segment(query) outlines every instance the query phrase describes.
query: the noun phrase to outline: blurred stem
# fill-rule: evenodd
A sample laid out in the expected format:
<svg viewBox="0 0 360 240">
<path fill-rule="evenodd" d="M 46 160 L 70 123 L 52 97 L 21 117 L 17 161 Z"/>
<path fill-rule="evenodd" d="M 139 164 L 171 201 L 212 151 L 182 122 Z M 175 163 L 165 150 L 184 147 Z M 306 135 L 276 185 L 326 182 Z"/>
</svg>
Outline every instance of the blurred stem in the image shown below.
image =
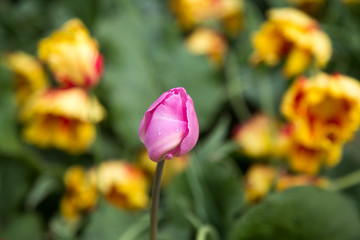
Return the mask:
<svg viewBox="0 0 360 240">
<path fill-rule="evenodd" d="M 336 191 L 340 191 L 345 189 L 356 185 L 360 183 L 360 169 L 357 170 L 349 174 L 334 180 L 333 180 L 330 189 Z"/>
<path fill-rule="evenodd" d="M 264 74 L 263 77 L 262 82 L 258 81 L 257 83 L 258 83 L 259 94 L 261 105 L 264 111 L 271 116 L 273 116 L 275 115 L 275 111 L 274 100 L 273 90 L 271 87 L 271 81 L 270 77 L 266 74 Z"/>
<path fill-rule="evenodd" d="M 152 203 L 150 221 L 150 240 L 157 240 L 157 236 L 158 210 L 160 194 L 162 174 L 165 162 L 165 160 L 159 160 L 161 161 L 157 163 L 157 165 L 155 173 L 154 180 L 152 188 Z"/>
<path fill-rule="evenodd" d="M 119 239 L 120 240 L 134 240 L 138 239 L 139 235 L 143 232 L 148 228 L 148 220 L 149 214 L 147 214 L 145 215 L 129 228 L 126 230 L 124 234 L 123 233 Z"/>
<path fill-rule="evenodd" d="M 199 218 L 192 213 L 192 212 L 189 211 L 185 213 L 185 216 L 193 226 L 197 229 L 198 229 L 196 240 L 206 240 L 208 235 L 209 236 L 210 236 L 212 240 L 219 240 L 220 238 L 215 228 L 210 225 L 206 224 L 203 224 Z"/>
<path fill-rule="evenodd" d="M 230 104 L 233 109 L 236 116 L 240 121 L 249 117 L 251 114 L 247 106 L 244 96 L 242 82 L 241 78 L 238 75 L 238 70 L 235 57 L 234 55 L 229 55 L 226 62 L 225 63 L 225 67 L 226 89 Z M 239 86 L 240 85 L 239 89 L 235 86 L 236 82 Z"/>
<path fill-rule="evenodd" d="M 220 238 L 216 230 L 212 226 L 208 225 L 203 225 L 199 230 L 197 234 L 196 240 L 206 240 L 208 235 L 209 236 L 211 237 L 211 240 L 219 240 Z"/>
<path fill-rule="evenodd" d="M 102 160 L 103 153 L 102 151 L 102 147 L 101 142 L 102 144 L 102 138 L 100 129 L 99 124 L 95 124 L 97 137 L 96 138 L 94 146 L 94 155 L 93 153 L 94 158 L 94 162 L 96 166 L 100 165 L 100 164 Z"/>
<path fill-rule="evenodd" d="M 201 217 L 204 221 L 208 221 L 209 217 L 205 207 L 204 204 L 206 201 L 204 190 L 199 179 L 200 174 L 196 174 L 200 172 L 199 166 L 197 166 L 197 158 L 194 153 L 193 157 L 194 161 L 191 161 L 191 165 L 189 166 L 188 171 L 185 172 L 189 185 L 191 193 L 194 198 L 194 204 L 195 210 L 197 215 L 201 216 Z"/>
<path fill-rule="evenodd" d="M 202 223 L 200 219 L 190 211 L 188 211 L 184 214 L 188 221 L 192 224 L 194 228 L 198 229 L 199 228 L 202 226 Z"/>
</svg>

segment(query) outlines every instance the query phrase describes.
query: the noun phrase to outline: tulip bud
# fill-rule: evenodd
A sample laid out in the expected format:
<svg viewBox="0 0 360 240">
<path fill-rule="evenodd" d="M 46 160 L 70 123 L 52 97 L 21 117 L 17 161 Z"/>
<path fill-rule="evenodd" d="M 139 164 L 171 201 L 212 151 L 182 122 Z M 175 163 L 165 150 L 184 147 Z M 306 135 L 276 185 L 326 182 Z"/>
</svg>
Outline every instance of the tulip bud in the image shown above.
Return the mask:
<svg viewBox="0 0 360 240">
<path fill-rule="evenodd" d="M 186 92 L 184 88 L 180 87 L 171 89 L 163 94 L 149 107 L 145 113 L 139 128 L 139 138 L 144 144 L 149 154 L 149 158 L 154 161 L 158 162 L 164 159 L 170 159 L 174 157 L 181 156 L 190 151 L 195 145 L 198 139 L 199 133 L 199 127 L 197 118 L 192 99 Z"/>
</svg>

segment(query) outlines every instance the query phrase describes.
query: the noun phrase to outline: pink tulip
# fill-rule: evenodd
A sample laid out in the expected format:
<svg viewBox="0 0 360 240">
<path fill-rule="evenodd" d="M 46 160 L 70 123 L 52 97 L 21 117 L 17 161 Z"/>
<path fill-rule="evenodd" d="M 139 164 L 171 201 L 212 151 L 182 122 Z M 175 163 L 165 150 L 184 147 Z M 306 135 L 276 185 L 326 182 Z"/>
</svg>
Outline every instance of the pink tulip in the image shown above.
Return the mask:
<svg viewBox="0 0 360 240">
<path fill-rule="evenodd" d="M 180 87 L 171 89 L 163 94 L 149 107 L 145 113 L 139 128 L 139 138 L 145 145 L 151 160 L 158 162 L 164 159 L 170 159 L 174 157 L 181 156 L 190 151 L 195 145 L 198 139 L 199 133 L 199 128 L 198 121 L 192 99 L 186 92 L 184 88 Z"/>
</svg>

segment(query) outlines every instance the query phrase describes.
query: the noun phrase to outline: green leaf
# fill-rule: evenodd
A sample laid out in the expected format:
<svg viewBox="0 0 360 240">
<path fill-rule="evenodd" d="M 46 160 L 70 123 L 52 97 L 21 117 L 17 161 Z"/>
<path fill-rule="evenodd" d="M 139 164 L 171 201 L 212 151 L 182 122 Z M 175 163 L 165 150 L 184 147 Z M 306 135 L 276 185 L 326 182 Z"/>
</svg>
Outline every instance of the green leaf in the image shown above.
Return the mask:
<svg viewBox="0 0 360 240">
<path fill-rule="evenodd" d="M 43 239 L 42 232 L 42 224 L 39 217 L 35 215 L 31 214 L 26 214 L 28 215 L 23 215 L 18 217 L 8 225 L 4 229 L 0 230 L 0 238 L 8 240 L 39 240 Z"/>
<path fill-rule="evenodd" d="M 196 149 L 198 155 L 205 159 L 210 158 L 214 156 L 218 156 L 219 151 L 218 153 L 219 148 L 223 145 L 226 138 L 228 134 L 229 130 L 230 121 L 229 116 L 226 116 L 222 117 L 217 125 L 211 133 L 205 138 L 203 142 L 199 143 L 199 144 Z"/>
<path fill-rule="evenodd" d="M 52 193 L 60 189 L 61 188 L 61 184 L 59 182 L 56 178 L 45 175 L 42 175 L 38 177 L 27 196 L 26 201 L 26 205 L 31 208 L 35 208 L 39 203 Z"/>
<path fill-rule="evenodd" d="M 209 186 L 209 191 L 214 200 L 216 206 L 218 210 L 219 214 L 220 223 L 216 224 L 224 231 L 222 232 L 227 232 L 229 227 L 237 217 L 240 212 L 244 206 L 244 194 L 242 188 L 242 184 L 241 177 L 240 173 L 236 170 L 237 166 L 229 160 L 227 161 L 222 161 L 215 164 L 211 164 L 206 170 L 206 174 L 205 176 L 207 185 Z"/>
<path fill-rule="evenodd" d="M 0 158 L 0 221 L 7 221 L 13 218 L 13 214 L 20 208 L 23 200 L 29 188 L 31 180 L 31 176 L 28 168 L 12 159 L 8 159 Z"/>
<path fill-rule="evenodd" d="M 287 191 L 275 194 L 250 210 L 237 221 L 233 225 L 228 240 L 271 240 L 275 239 L 280 240 L 298 239 L 315 240 L 323 239 L 330 240 L 353 240 L 360 239 L 360 221 L 352 202 L 347 199 L 338 193 L 330 192 L 312 187 L 298 187 Z"/>
<path fill-rule="evenodd" d="M 141 218 L 144 216 L 141 212 L 127 212 L 118 209 L 105 201 L 101 201 L 96 211 L 91 214 L 90 218 L 89 223 L 86 227 L 83 234 L 82 239 L 87 240 L 97 240 L 101 239 L 112 240 L 117 240 L 121 239 L 122 235 L 126 233 L 129 234 L 128 231 L 131 227 L 133 230 L 133 225 L 139 221 L 143 222 Z M 142 224 L 148 225 L 148 221 Z M 136 227 L 134 230 L 135 231 L 139 230 Z M 138 228 L 141 230 L 141 227 Z"/>
<path fill-rule="evenodd" d="M 1 91 L 0 98 L 0 127 L 1 131 L 0 138 L 0 153 L 10 154 L 15 154 L 20 149 L 19 140 L 17 134 L 17 113 L 14 96 L 12 84 L 13 84 L 10 73 L 0 66 L 0 87 Z"/>
<path fill-rule="evenodd" d="M 204 224 L 208 224 L 216 227 L 220 234 L 224 235 L 227 230 L 231 222 L 233 222 L 243 206 L 243 192 L 241 186 L 241 179 L 239 174 L 235 169 L 237 168 L 228 160 L 224 160 L 220 162 L 212 162 L 202 161 L 198 163 L 192 163 L 190 167 L 183 175 L 179 176 L 167 190 L 165 195 L 167 204 L 169 208 L 170 213 L 177 222 L 184 224 L 187 222 L 192 224 L 197 228 Z M 193 159 L 192 162 L 199 161 L 198 159 Z"/>
</svg>

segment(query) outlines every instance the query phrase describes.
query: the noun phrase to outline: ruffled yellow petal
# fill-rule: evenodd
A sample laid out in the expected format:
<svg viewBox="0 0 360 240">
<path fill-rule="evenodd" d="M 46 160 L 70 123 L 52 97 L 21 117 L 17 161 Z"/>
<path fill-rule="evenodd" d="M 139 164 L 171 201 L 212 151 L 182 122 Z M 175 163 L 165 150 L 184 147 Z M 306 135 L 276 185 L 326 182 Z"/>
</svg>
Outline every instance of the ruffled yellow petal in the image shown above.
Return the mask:
<svg viewBox="0 0 360 240">
<path fill-rule="evenodd" d="M 186 42 L 187 47 L 191 53 L 198 55 L 207 55 L 212 63 L 215 65 L 221 65 L 223 61 L 224 56 L 227 50 L 227 44 L 222 36 L 213 30 L 204 28 L 200 28 L 192 33 L 187 39 Z"/>
<path fill-rule="evenodd" d="M 277 121 L 266 115 L 262 114 L 258 114 L 253 117 L 238 127 L 234 134 L 233 139 L 239 146 L 242 152 L 249 156 L 257 158 L 269 156 L 277 156 L 279 157 L 284 155 L 286 151 L 288 143 L 288 137 L 286 132 L 283 126 Z"/>
<path fill-rule="evenodd" d="M 300 74 L 310 65 L 311 61 L 311 56 L 308 51 L 304 50 L 300 48 L 293 48 L 290 52 L 287 58 L 284 68 L 284 74 L 289 77 L 295 76 Z"/>
<path fill-rule="evenodd" d="M 25 123 L 23 130 L 23 137 L 28 142 L 44 148 L 53 147 L 75 154 L 83 152 L 87 150 L 95 140 L 96 131 L 95 127 L 92 123 L 83 121 L 48 115 L 42 116 L 42 115 L 32 119 Z"/>
<path fill-rule="evenodd" d="M 268 22 L 263 25 L 259 31 L 254 33 L 252 37 L 252 41 L 255 51 L 251 59 L 254 64 L 256 64 L 262 61 L 270 65 L 274 65 L 278 63 L 283 55 L 287 50 L 288 46 L 290 46 L 288 42 L 282 37 L 275 24 L 271 23 L 272 22 Z"/>
<path fill-rule="evenodd" d="M 105 196 L 112 203 L 120 208 L 131 210 L 141 209 L 147 206 L 149 199 L 147 192 L 148 188 L 148 183 L 146 178 L 143 172 L 139 169 L 127 163 L 115 160 L 111 160 L 103 163 L 96 169 L 93 170 L 92 175 L 92 181 L 96 183 L 99 189 Z"/>
<path fill-rule="evenodd" d="M 325 188 L 329 185 L 329 181 L 326 179 L 321 177 L 317 177 L 306 175 L 290 175 L 286 174 L 286 175 L 281 176 L 278 180 L 276 184 L 276 190 L 278 191 L 282 191 L 293 187 L 300 186 L 310 185 L 319 187 L 324 188 Z"/>
<path fill-rule="evenodd" d="M 103 60 L 98 48 L 97 43 L 94 39 L 92 39 L 88 31 L 80 20 L 76 19 L 72 19 L 63 25 L 61 29 L 53 33 L 51 36 L 40 41 L 38 48 L 38 55 L 41 60 L 48 64 L 56 79 L 61 85 L 68 86 L 91 87 L 97 84 L 102 72 Z"/>
<path fill-rule="evenodd" d="M 30 55 L 23 52 L 15 52 L 5 55 L 3 60 L 5 65 L 14 72 L 15 76 L 15 91 L 18 104 L 21 105 L 25 102 L 34 94 L 38 91 L 45 90 L 48 86 L 48 81 L 46 75 L 42 66 L 35 58 Z"/>
<path fill-rule="evenodd" d="M 356 80 L 339 74 L 331 75 L 321 73 L 308 80 L 301 78 L 297 80 L 284 96 L 281 109 L 283 113 L 295 126 L 298 138 L 307 145 L 311 146 L 320 144 L 325 147 L 335 144 L 342 144 L 351 139 L 358 127 L 360 122 L 360 83 Z"/>
<path fill-rule="evenodd" d="M 274 65 L 279 63 L 283 59 L 287 58 L 284 73 L 289 77 L 301 74 L 309 66 L 313 59 L 315 63 L 318 67 L 325 67 L 331 56 L 332 50 L 330 39 L 325 33 L 320 30 L 317 22 L 302 11 L 291 8 L 279 8 L 268 11 L 269 20 L 263 24 L 259 31 L 254 34 L 252 41 L 254 48 L 254 53 L 251 59 L 253 63 L 264 62 L 269 65 Z"/>
<path fill-rule="evenodd" d="M 226 29 L 230 34 L 233 34 L 241 28 L 242 24 L 242 13 L 243 5 L 242 0 L 221 0 L 217 1 L 207 0 L 171 0 L 171 6 L 181 26 L 185 29 L 189 29 L 204 22 L 218 20 L 223 21 Z"/>
<path fill-rule="evenodd" d="M 99 122 L 104 118 L 105 114 L 105 110 L 98 101 L 95 97 L 90 97 L 84 89 L 80 88 L 69 88 L 67 89 L 52 89 L 41 93 L 31 99 L 24 107 L 21 113 L 21 117 L 23 120 L 27 120 L 37 115 L 42 115 L 47 114 L 85 121 L 95 122 Z"/>
<path fill-rule="evenodd" d="M 246 200 L 251 203 L 256 202 L 262 199 L 268 194 L 270 190 L 276 175 L 276 169 L 270 166 L 269 166 L 257 164 L 250 167 L 245 176 L 245 182 Z"/>
</svg>

